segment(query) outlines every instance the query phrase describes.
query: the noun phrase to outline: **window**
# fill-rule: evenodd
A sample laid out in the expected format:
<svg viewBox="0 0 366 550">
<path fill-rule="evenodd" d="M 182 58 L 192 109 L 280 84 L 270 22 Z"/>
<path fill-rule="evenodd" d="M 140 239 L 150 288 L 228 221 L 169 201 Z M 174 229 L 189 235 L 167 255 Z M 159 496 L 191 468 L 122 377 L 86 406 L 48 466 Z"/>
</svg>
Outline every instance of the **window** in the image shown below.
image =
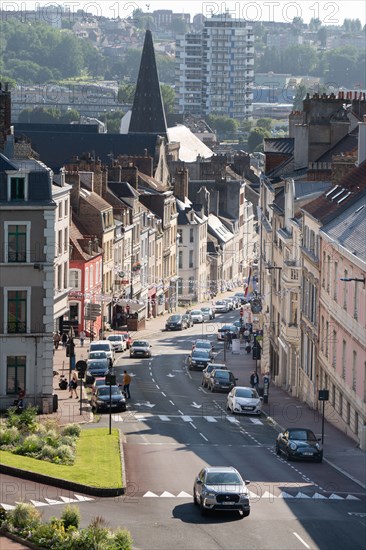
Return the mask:
<svg viewBox="0 0 366 550">
<path fill-rule="evenodd" d="M 189 268 L 190 268 L 194 267 L 193 262 L 193 251 L 189 251 Z"/>
<path fill-rule="evenodd" d="M 189 278 L 189 284 L 188 293 L 191 294 L 194 292 L 194 277 L 192 276 L 190 277 Z"/>
<path fill-rule="evenodd" d="M 68 228 L 65 228 L 64 231 L 64 252 L 67 252 L 68 248 Z"/>
<path fill-rule="evenodd" d="M 8 181 L 8 201 L 22 201 L 27 200 L 27 183 L 25 177 L 10 177 Z"/>
<path fill-rule="evenodd" d="M 328 357 L 329 349 L 329 321 L 326 321 L 326 327 L 325 344 L 325 356 Z"/>
<path fill-rule="evenodd" d="M 357 282 L 353 285 L 354 296 L 353 315 L 354 319 L 357 320 L 358 320 L 358 292 L 359 286 Z"/>
<path fill-rule="evenodd" d="M 63 203 L 61 200 L 58 205 L 58 219 L 62 219 L 63 215 Z"/>
<path fill-rule="evenodd" d="M 81 277 L 80 276 L 80 270 L 72 269 L 70 269 L 69 274 L 69 284 L 73 289 L 80 290 Z"/>
<path fill-rule="evenodd" d="M 190 228 L 190 243 L 193 243 L 194 241 L 194 232 L 193 228 Z"/>
<path fill-rule="evenodd" d="M 62 234 L 62 230 L 59 230 L 58 233 L 58 255 L 60 255 L 62 253 L 63 249 L 63 245 L 62 240 L 63 236 Z"/>
<path fill-rule="evenodd" d="M 26 375 L 26 356 L 7 356 L 7 370 L 6 393 L 9 395 L 14 395 L 18 394 L 18 387 L 25 391 L 26 387 L 25 385 Z"/>
<path fill-rule="evenodd" d="M 28 310 L 27 303 L 27 290 L 7 290 L 7 333 L 27 333 L 27 314 Z"/>
<path fill-rule="evenodd" d="M 297 306 L 298 298 L 296 293 L 291 292 L 290 295 L 290 325 L 293 326 L 297 326 Z"/>
<path fill-rule="evenodd" d="M 67 217 L 68 215 L 68 207 L 69 209 L 68 203 L 68 199 L 66 199 L 65 202 L 64 212 L 64 216 Z"/>
<path fill-rule="evenodd" d="M 178 265 L 179 269 L 182 269 L 183 267 L 183 252 L 181 251 L 179 251 L 178 261 Z"/>
<path fill-rule="evenodd" d="M 94 269 L 93 265 L 90 265 L 89 278 L 89 288 L 92 289 L 95 283 L 93 279 L 94 279 Z"/>
<path fill-rule="evenodd" d="M 332 364 L 333 368 L 336 368 L 337 356 L 337 333 L 334 329 L 333 331 L 333 349 Z"/>
<path fill-rule="evenodd" d="M 29 249 L 30 227 L 30 223 L 26 222 L 23 224 L 16 224 L 5 222 L 5 245 L 6 254 L 5 261 L 11 263 L 20 263 L 29 261 Z"/>
<path fill-rule="evenodd" d="M 85 279 L 84 286 L 85 290 L 88 290 L 89 288 L 89 268 L 85 268 Z"/>
<path fill-rule="evenodd" d="M 342 342 L 342 371 L 341 375 L 344 380 L 345 380 L 346 372 L 346 342 L 344 339 Z"/>
<path fill-rule="evenodd" d="M 355 351 L 353 351 L 352 364 L 352 390 L 355 391 L 356 391 L 357 381 L 356 366 L 357 368 L 357 352 Z"/>
<path fill-rule="evenodd" d="M 347 295 L 348 293 L 347 282 L 346 280 L 343 284 L 343 307 L 346 311 L 347 309 Z M 344 278 L 347 279 L 348 277 L 348 271 L 346 270 L 344 270 Z"/>
<path fill-rule="evenodd" d="M 334 283 L 333 294 L 333 298 L 336 302 L 337 300 L 338 280 L 338 262 L 334 262 Z"/>
</svg>

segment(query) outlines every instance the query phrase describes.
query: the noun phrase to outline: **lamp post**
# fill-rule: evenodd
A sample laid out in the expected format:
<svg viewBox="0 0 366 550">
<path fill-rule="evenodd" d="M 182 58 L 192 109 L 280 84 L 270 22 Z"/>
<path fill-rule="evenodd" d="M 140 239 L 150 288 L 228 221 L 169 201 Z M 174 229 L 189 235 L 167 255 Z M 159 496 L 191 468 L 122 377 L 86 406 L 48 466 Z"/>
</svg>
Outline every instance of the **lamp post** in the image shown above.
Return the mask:
<svg viewBox="0 0 366 550">
<path fill-rule="evenodd" d="M 344 282 L 353 282 L 351 281 L 357 282 L 361 282 L 364 286 L 366 283 L 366 278 L 352 278 L 344 277 L 339 279 Z"/>
</svg>

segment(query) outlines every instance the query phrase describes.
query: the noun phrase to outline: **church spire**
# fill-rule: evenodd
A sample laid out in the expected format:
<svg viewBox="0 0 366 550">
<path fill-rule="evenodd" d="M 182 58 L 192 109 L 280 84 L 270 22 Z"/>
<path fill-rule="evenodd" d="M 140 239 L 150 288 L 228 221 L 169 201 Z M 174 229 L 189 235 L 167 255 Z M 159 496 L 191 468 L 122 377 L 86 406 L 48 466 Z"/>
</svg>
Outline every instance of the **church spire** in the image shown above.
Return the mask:
<svg viewBox="0 0 366 550">
<path fill-rule="evenodd" d="M 146 30 L 136 89 L 129 128 L 129 133 L 152 133 L 167 136 L 167 130 L 165 114 L 163 105 L 156 63 L 151 31 Z"/>
</svg>

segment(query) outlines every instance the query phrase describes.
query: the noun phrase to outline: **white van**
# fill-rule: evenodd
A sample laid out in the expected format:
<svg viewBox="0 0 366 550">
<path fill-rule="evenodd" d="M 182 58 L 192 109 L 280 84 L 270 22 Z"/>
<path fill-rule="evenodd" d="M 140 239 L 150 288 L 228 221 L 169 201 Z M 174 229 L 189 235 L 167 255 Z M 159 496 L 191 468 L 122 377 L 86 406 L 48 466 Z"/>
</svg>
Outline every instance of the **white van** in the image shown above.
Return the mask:
<svg viewBox="0 0 366 550">
<path fill-rule="evenodd" d="M 115 360 L 115 352 L 113 344 L 108 340 L 101 340 L 97 341 L 91 341 L 89 347 L 88 352 L 99 351 L 105 351 L 109 360 L 110 360 L 111 366 L 112 366 Z"/>
</svg>

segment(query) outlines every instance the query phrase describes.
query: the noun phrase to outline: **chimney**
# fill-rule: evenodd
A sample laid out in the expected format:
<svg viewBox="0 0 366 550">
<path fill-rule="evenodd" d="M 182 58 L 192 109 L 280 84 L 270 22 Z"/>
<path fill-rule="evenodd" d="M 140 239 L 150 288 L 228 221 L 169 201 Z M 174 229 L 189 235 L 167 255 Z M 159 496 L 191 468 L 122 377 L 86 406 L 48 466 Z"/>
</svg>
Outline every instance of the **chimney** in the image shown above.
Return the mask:
<svg viewBox="0 0 366 550">
<path fill-rule="evenodd" d="M 72 186 L 70 197 L 71 207 L 77 214 L 79 210 L 80 190 L 80 177 L 77 171 L 71 172 L 65 172 L 65 181 Z"/>
<path fill-rule="evenodd" d="M 5 89 L 2 88 L 2 84 L 0 82 L 0 151 L 4 150 L 6 140 L 6 136 L 10 134 L 11 120 L 11 94 L 8 88 L 8 83 L 5 84 Z"/>
<path fill-rule="evenodd" d="M 138 190 L 138 168 L 131 163 L 129 163 L 128 166 L 122 166 L 121 175 L 121 181 L 125 181 L 129 183 L 135 190 Z"/>
<path fill-rule="evenodd" d="M 121 166 L 117 164 L 114 165 L 108 168 L 108 180 L 112 182 L 121 182 Z"/>
<path fill-rule="evenodd" d="M 366 115 L 363 116 L 363 121 L 358 123 L 359 128 L 358 145 L 358 165 L 359 165 L 364 161 L 366 160 Z"/>
<path fill-rule="evenodd" d="M 174 190 L 174 194 L 177 198 L 183 202 L 188 195 L 188 169 L 184 168 L 176 171 L 175 175 Z"/>
</svg>

